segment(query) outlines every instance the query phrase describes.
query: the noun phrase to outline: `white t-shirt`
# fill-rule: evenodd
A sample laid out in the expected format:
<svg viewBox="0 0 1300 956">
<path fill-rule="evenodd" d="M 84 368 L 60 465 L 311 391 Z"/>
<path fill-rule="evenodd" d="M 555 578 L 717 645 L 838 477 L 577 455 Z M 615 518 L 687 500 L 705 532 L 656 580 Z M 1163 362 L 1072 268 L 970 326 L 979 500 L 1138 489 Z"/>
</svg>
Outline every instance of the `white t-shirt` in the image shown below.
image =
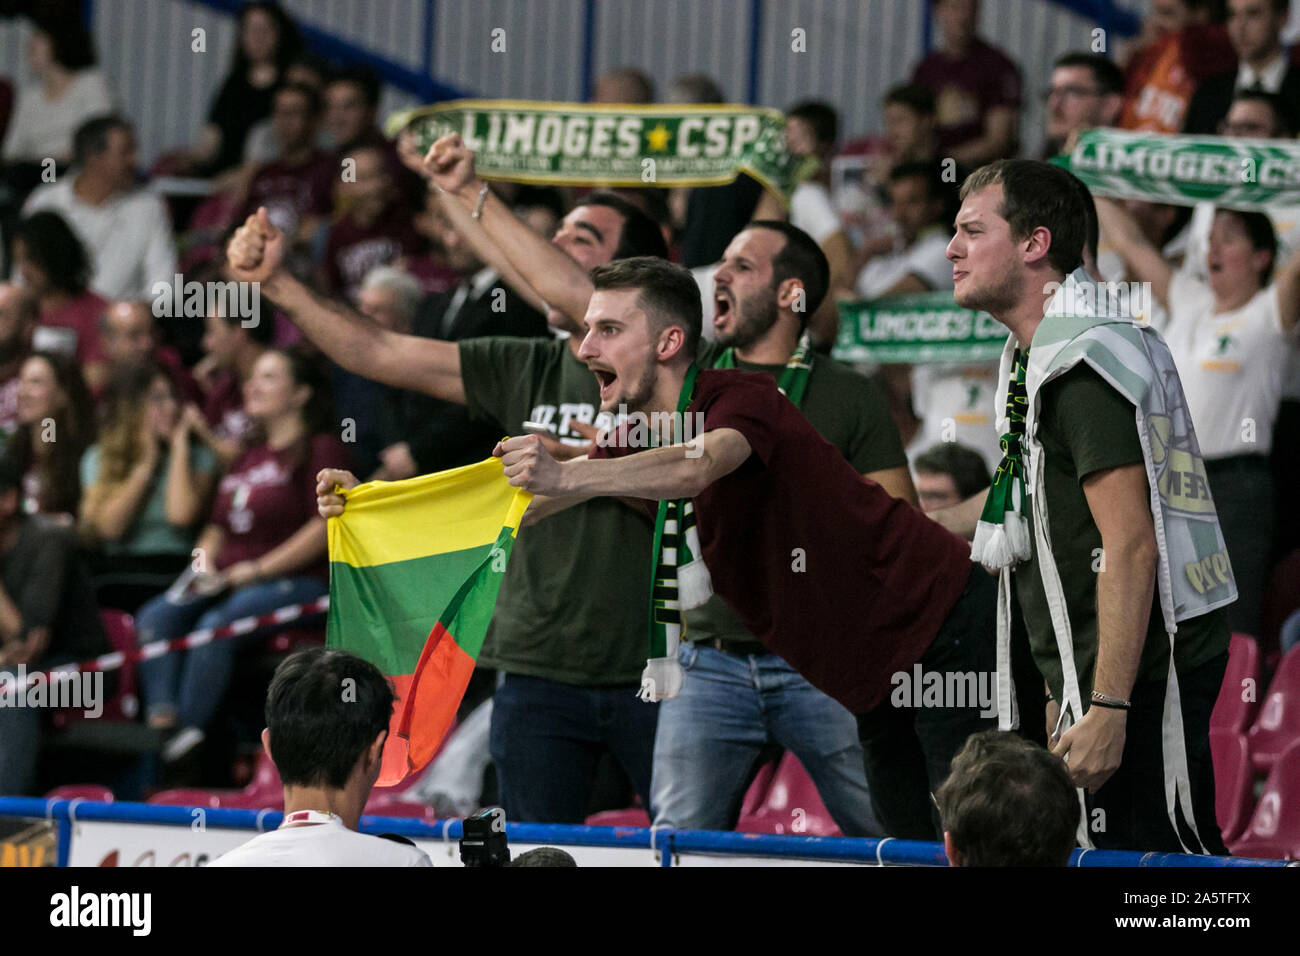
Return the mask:
<svg viewBox="0 0 1300 956">
<path fill-rule="evenodd" d="M 897 249 L 891 253 L 873 258 L 863 268 L 856 279 L 855 288 L 860 297 L 871 299 L 883 295 L 897 282 L 909 275 L 915 275 L 922 279 L 931 290 L 949 290 L 953 289 L 952 264 L 946 257 L 946 250 L 951 237 L 942 227 L 933 227 L 922 232 L 911 246 Z"/>
<path fill-rule="evenodd" d="M 971 364 L 941 363 L 914 366 L 911 374 L 913 411 L 922 422 L 907 451 L 910 461 L 934 445 L 947 441 L 955 441 L 980 453 L 992 472 L 1001 459 L 1000 436 L 996 429 L 997 376 L 998 362 Z"/>
<path fill-rule="evenodd" d="M 807 233 L 820 245 L 833 234 L 843 228 L 840 219 L 831 201 L 828 189 L 817 183 L 805 181 L 796 186 L 790 197 L 789 222 Z"/>
<path fill-rule="evenodd" d="M 1269 454 L 1284 378 L 1296 340 L 1282 328 L 1276 287 L 1270 283 L 1241 308 L 1233 312 L 1213 315 L 1213 295 L 1207 282 L 1186 268 L 1174 272 L 1169 289 L 1169 321 L 1163 332 L 1177 366 L 1202 454 L 1207 460 L 1243 454 Z"/>
<path fill-rule="evenodd" d="M 77 175 L 67 174 L 54 183 L 41 186 L 32 193 L 24 207 L 24 217 L 43 210 L 55 211 L 65 219 L 84 244 L 94 264 L 91 288 L 108 300 L 135 299 L 148 300 L 153 298 L 152 287 L 158 280 L 172 285 L 177 269 L 177 257 L 170 220 L 163 199 L 146 188 L 138 188 L 111 198 L 98 207 L 81 201 L 72 188 Z"/>
<path fill-rule="evenodd" d="M 260 835 L 221 856 L 209 865 L 218 867 L 387 867 L 432 866 L 429 856 L 417 848 L 349 829 L 336 817 L 329 822 L 280 828 Z"/>
<path fill-rule="evenodd" d="M 23 160 L 38 161 L 50 156 L 63 163 L 71 159 L 74 133 L 86 120 L 113 112 L 112 98 L 103 74 L 93 68 L 78 72 L 63 95 L 56 100 L 47 100 L 42 86 L 38 84 L 22 88 L 17 98 L 17 103 L 4 143 L 2 155 L 5 161 Z"/>
</svg>

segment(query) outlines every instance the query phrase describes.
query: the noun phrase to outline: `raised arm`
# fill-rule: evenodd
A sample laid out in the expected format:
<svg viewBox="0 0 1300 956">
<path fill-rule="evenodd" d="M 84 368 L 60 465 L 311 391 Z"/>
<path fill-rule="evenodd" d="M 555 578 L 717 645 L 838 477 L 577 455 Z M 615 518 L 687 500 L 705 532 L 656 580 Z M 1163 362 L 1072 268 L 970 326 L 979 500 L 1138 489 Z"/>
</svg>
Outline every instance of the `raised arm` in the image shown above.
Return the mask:
<svg viewBox="0 0 1300 956">
<path fill-rule="evenodd" d="M 285 238 L 268 220 L 265 208 L 260 208 L 236 232 L 227 248 L 227 269 L 237 281 L 259 282 L 264 293 L 271 298 L 317 347 L 346 370 L 392 386 L 426 393 L 440 399 L 465 404 L 466 398 L 460 371 L 459 349 L 455 343 L 392 332 L 379 327 L 344 304 L 315 293 L 293 277 L 283 265 Z"/>
<path fill-rule="evenodd" d="M 457 203 L 462 209 L 452 222 L 473 221 L 473 212 L 483 195 L 483 203 L 479 219 L 483 230 L 504 256 L 509 266 L 554 310 L 570 320 L 570 330 L 585 333 L 582 324 L 593 287 L 586 270 L 556 245 L 538 235 L 524 223 L 490 190 L 482 194 L 486 186 L 474 169 L 474 156 L 458 134 L 449 134 L 436 141 L 424 160 L 433 184 L 443 190 L 443 208 Z"/>
<path fill-rule="evenodd" d="M 1167 306 L 1169 290 L 1173 269 L 1144 235 L 1134 218 L 1115 201 L 1107 198 L 1097 197 L 1095 203 L 1102 237 L 1114 248 L 1124 261 L 1131 274 L 1139 281 L 1151 283 L 1153 295 L 1162 306 Z"/>
<path fill-rule="evenodd" d="M 553 499 L 574 499 L 568 504 L 575 504 L 593 497 L 612 496 L 660 500 L 692 497 L 742 464 L 751 454 L 749 443 L 736 429 L 723 428 L 710 431 L 690 443 L 667 446 L 612 459 L 576 459 L 561 463 L 552 458 L 536 435 L 514 437 L 499 442 L 492 454 L 502 458 L 505 473 L 511 484 Z M 552 503 L 547 509 L 561 510 Z"/>
<path fill-rule="evenodd" d="M 1300 250 L 1297 250 L 1284 262 L 1276 273 L 1275 282 L 1278 300 L 1280 322 L 1287 333 L 1293 333 L 1300 322 Z"/>
</svg>

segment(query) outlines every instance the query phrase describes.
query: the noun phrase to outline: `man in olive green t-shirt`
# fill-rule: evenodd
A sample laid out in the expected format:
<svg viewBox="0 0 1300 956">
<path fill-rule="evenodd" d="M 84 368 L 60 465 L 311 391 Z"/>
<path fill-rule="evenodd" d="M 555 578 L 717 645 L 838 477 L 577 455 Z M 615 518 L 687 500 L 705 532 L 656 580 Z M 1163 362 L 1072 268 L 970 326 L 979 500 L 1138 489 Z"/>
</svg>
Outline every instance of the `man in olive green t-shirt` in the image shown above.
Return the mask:
<svg viewBox="0 0 1300 956">
<path fill-rule="evenodd" d="M 1090 841 L 1098 847 L 1177 852 L 1185 847 L 1225 853 L 1215 816 L 1208 724 L 1226 666 L 1228 633 L 1221 606 L 1178 622 L 1173 651 L 1180 707 L 1170 715 L 1175 729 L 1181 722 L 1182 742 L 1164 724 L 1170 645 L 1155 575 L 1166 556 L 1157 535 L 1136 407 L 1084 360 L 1038 387 L 1036 421 L 1029 410 L 1036 382 L 1023 372 L 1036 348 L 1053 348 L 1047 337 L 1034 338 L 1049 311 L 1061 309 L 1063 290 L 1091 282 L 1079 269 L 1086 245 L 1095 255 L 1097 218 L 1086 188 L 1067 172 L 1045 163 L 1014 159 L 988 165 L 967 178 L 948 256 L 954 267 L 954 295 L 959 306 L 987 311 L 1012 332 L 1010 368 L 1017 381 L 1006 385 L 1008 429 L 994 490 L 1008 493 L 980 496 L 934 517 L 954 530 L 961 530 L 972 505 L 979 510 L 985 545 L 976 540 L 978 557 L 1010 569 L 1033 654 L 1049 693 L 1047 729 L 1052 750 L 1065 759 L 1075 785 L 1087 791 L 1085 824 Z M 1069 656 L 1077 676 L 1082 713 L 1071 713 L 1068 728 L 1062 723 L 1063 661 L 1042 575 L 1058 571 L 1070 632 Z M 1019 476 L 1034 473 L 1042 501 L 1026 499 L 1019 511 L 1029 523 L 1028 554 L 1007 534 L 1004 556 L 987 543 L 1000 540 L 987 530 L 1012 522 Z M 1185 825 L 1186 813 L 1166 804 L 1166 785 L 1185 772 L 1199 845 Z M 1154 383 L 1152 360 L 1134 348 L 1126 374 Z M 1039 514 L 1049 515 L 1050 554 L 1041 554 L 1032 523 Z"/>
<path fill-rule="evenodd" d="M 591 501 L 554 521 L 521 530 L 505 575 L 479 663 L 505 673 L 494 697 L 490 742 L 503 804 L 511 820 L 581 824 L 587 813 L 599 758 L 611 753 L 648 806 L 651 759 L 658 709 L 636 698 L 646 650 L 652 540 L 649 522 L 617 501 Z M 551 427 L 550 448 L 579 455 L 595 433 L 600 402 L 597 380 L 574 352 L 579 340 L 499 338 L 469 339 L 454 343 L 388 332 L 366 321 L 343 303 L 318 296 L 283 269 L 283 238 L 259 209 L 232 238 L 227 260 L 236 279 L 255 281 L 308 338 L 345 369 L 390 385 L 467 405 L 473 417 L 493 422 L 506 434 L 520 434 L 527 420 Z M 529 303 L 546 309 L 551 325 L 565 327 L 584 314 L 591 289 L 586 270 L 619 257 L 667 254 L 660 227 L 630 203 L 606 192 L 588 196 L 566 216 L 551 243 L 537 236 L 476 178 L 472 155 L 455 138 L 435 145 L 423 167 L 439 191 L 444 212 L 480 255 Z M 335 483 L 350 488 L 357 480 L 349 473 L 327 470 L 320 475 L 321 514 L 341 514 L 342 501 L 331 493 Z"/>
</svg>

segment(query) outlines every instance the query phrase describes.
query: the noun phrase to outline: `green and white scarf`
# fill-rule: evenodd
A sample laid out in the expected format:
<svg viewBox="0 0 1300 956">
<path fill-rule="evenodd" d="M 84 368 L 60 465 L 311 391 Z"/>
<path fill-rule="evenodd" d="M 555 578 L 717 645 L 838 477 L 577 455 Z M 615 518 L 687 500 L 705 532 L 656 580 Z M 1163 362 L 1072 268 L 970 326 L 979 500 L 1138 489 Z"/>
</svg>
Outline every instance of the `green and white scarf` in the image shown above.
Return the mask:
<svg viewBox="0 0 1300 956">
<path fill-rule="evenodd" d="M 681 612 L 703 605 L 713 594 L 712 582 L 702 556 L 693 504 L 690 499 L 660 501 L 656 520 L 654 542 L 654 564 L 651 599 L 649 655 L 638 695 L 645 701 L 657 701 L 675 696 L 680 691 L 683 675 L 676 653 L 685 628 Z M 802 401 L 812 367 L 810 337 L 805 333 L 783 370 L 778 383 L 779 390 L 798 407 Z M 692 397 L 698 366 L 691 365 L 679 397 L 676 421 L 683 422 Z M 715 359 L 714 368 L 735 369 L 734 349 L 727 348 Z"/>
<path fill-rule="evenodd" d="M 1012 358 L 1005 413 L 1008 429 L 1000 440 L 1003 456 L 996 471 L 972 544 L 972 559 L 993 570 L 1010 567 L 1031 557 L 1029 525 L 1025 516 L 1028 504 L 1024 459 L 1025 420 L 1028 408 L 1025 376 L 1028 365 L 1029 351 L 1016 348 Z"/>
</svg>

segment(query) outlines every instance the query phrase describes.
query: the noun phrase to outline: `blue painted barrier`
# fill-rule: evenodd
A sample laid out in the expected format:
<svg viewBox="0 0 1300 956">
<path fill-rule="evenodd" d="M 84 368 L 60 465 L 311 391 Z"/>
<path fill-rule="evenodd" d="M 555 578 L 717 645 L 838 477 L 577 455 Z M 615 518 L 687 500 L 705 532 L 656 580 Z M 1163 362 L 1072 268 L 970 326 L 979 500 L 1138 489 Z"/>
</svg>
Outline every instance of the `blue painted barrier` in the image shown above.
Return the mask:
<svg viewBox="0 0 1300 956">
<path fill-rule="evenodd" d="M 659 829 L 507 823 L 507 835 L 511 843 L 658 850 L 665 867 L 682 854 L 693 854 L 903 866 L 945 866 L 942 844 L 917 841 Z M 78 800 L 0 797 L 0 816 L 53 819 L 58 824 L 58 864 L 67 865 L 73 820 L 191 827 L 197 809 L 202 811 L 204 827 L 264 831 L 278 827 L 283 815 L 281 811 L 151 805 L 136 803 L 100 803 Z M 1070 865 L 1081 867 L 1287 867 L 1286 861 L 1120 851 L 1074 850 Z M 361 832 L 392 833 L 414 839 L 451 842 L 461 839 L 461 820 L 424 821 L 419 819 L 366 816 L 361 818 Z"/>
</svg>

